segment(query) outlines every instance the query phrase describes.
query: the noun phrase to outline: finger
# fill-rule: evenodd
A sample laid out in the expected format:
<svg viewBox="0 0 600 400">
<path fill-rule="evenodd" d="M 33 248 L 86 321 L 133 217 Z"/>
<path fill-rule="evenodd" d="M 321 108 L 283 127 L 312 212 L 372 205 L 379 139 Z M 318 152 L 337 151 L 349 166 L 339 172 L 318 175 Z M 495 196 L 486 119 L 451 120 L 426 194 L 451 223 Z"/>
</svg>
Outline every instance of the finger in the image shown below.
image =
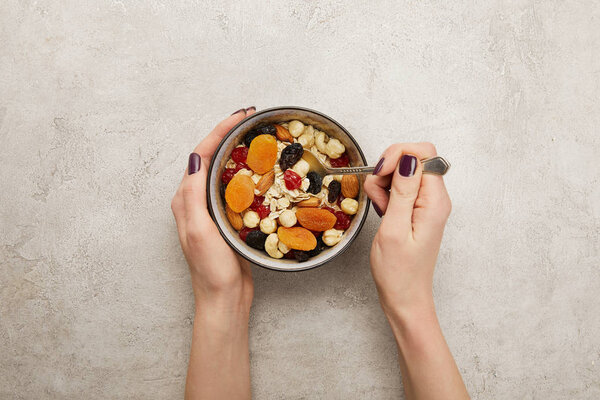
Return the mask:
<svg viewBox="0 0 600 400">
<path fill-rule="evenodd" d="M 447 220 L 452 208 L 450 197 L 445 186 L 442 176 L 434 175 L 424 174 L 421 181 L 421 185 L 413 213 L 413 233 L 416 238 L 426 238 L 438 241 L 440 240 Z"/>
<path fill-rule="evenodd" d="M 420 159 L 430 158 L 437 155 L 435 147 L 430 143 L 400 143 L 389 146 L 384 152 L 377 165 L 381 164 L 378 172 L 375 176 L 383 177 L 394 173 L 398 164 L 400 158 L 402 154 L 411 154 L 415 155 Z"/>
<path fill-rule="evenodd" d="M 367 193 L 373 202 L 375 210 L 381 215 L 385 214 L 389 203 L 391 183 L 400 158 L 403 152 L 408 152 L 420 155 L 420 159 L 435 155 L 435 148 L 429 148 L 429 144 L 421 143 L 407 143 L 405 144 L 395 144 L 387 148 L 381 156 L 376 169 L 377 174 L 372 175 L 368 178 L 371 194 Z"/>
<path fill-rule="evenodd" d="M 193 230 L 200 231 L 205 224 L 205 220 L 210 220 L 206 206 L 206 176 L 207 174 L 206 167 L 197 153 L 190 153 L 189 162 L 187 173 L 182 182 L 182 190 L 185 212 L 186 235 Z"/>
<path fill-rule="evenodd" d="M 375 210 L 380 217 L 384 215 L 388 205 L 389 199 L 391 180 L 392 180 L 390 175 L 383 177 L 370 175 L 365 179 L 364 186 L 365 192 L 372 202 Z"/>
<path fill-rule="evenodd" d="M 394 221 L 395 227 L 402 230 L 404 235 L 412 234 L 412 218 L 413 210 L 419 192 L 422 170 L 422 166 L 419 160 L 431 157 L 436 155 L 435 147 L 427 143 L 412 143 L 408 144 L 396 144 L 389 147 L 382 156 L 381 167 L 377 175 L 380 179 L 373 181 L 381 186 L 388 183 L 386 179 L 392 178 L 389 200 L 385 211 L 385 215 Z"/>
<path fill-rule="evenodd" d="M 246 109 L 241 109 L 219 123 L 198 145 L 194 150 L 194 152 L 200 155 L 205 161 L 210 159 L 224 136 L 236 125 L 246 117 Z"/>
<path fill-rule="evenodd" d="M 185 249 L 186 245 L 185 226 L 185 208 L 182 191 L 180 185 L 175 195 L 172 200 L 171 204 L 171 208 L 176 222 L 177 230 L 180 242 L 183 249 Z"/>
<path fill-rule="evenodd" d="M 255 106 L 251 106 L 247 108 L 246 109 L 246 116 L 249 116 L 255 113 L 256 112 L 256 108 Z"/>
<path fill-rule="evenodd" d="M 390 198 L 386 212 L 385 219 L 393 222 L 400 237 L 412 237 L 412 217 L 415 202 L 418 196 L 422 172 L 422 167 L 416 155 L 403 153 L 393 174 L 392 185 L 390 192 Z"/>
</svg>

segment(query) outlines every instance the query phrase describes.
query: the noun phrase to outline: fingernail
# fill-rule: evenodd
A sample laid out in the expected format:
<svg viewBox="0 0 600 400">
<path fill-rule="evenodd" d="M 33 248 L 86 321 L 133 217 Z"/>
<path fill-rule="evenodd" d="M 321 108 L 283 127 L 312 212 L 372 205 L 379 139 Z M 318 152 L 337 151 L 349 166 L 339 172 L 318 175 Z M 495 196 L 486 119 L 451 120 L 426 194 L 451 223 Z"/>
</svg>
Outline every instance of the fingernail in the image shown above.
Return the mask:
<svg viewBox="0 0 600 400">
<path fill-rule="evenodd" d="M 188 170 L 188 175 L 190 175 L 194 174 L 199 171 L 201 163 L 201 159 L 199 155 L 196 153 L 191 153 L 189 157 Z"/>
<path fill-rule="evenodd" d="M 399 172 L 401 176 L 405 177 L 409 177 L 413 176 L 416 169 L 417 164 L 417 160 L 415 156 L 409 155 L 402 155 L 399 165 Z"/>
<path fill-rule="evenodd" d="M 380 218 L 383 216 L 383 212 L 381 210 L 376 204 L 377 203 L 372 202 L 373 207 L 376 212 Z"/>
<path fill-rule="evenodd" d="M 245 111 L 245 108 L 242 108 L 232 113 L 231 115 L 234 115 L 242 111 L 246 112 Z"/>
<path fill-rule="evenodd" d="M 374 170 L 372 174 L 375 175 L 377 175 L 381 170 L 382 169 L 385 158 L 383 157 L 382 156 L 376 165 Z"/>
<path fill-rule="evenodd" d="M 245 109 L 246 114 L 247 113 L 250 111 L 256 111 L 256 107 L 255 106 L 251 106 Z"/>
</svg>

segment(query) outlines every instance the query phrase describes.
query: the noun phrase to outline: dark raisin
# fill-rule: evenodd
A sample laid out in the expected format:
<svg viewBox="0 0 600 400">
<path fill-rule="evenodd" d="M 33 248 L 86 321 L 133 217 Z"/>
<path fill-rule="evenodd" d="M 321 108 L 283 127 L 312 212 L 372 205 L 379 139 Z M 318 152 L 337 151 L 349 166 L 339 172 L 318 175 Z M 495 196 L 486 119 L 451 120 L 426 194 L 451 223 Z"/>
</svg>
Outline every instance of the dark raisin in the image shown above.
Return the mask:
<svg viewBox="0 0 600 400">
<path fill-rule="evenodd" d="M 289 145 L 283 149 L 281 153 L 279 162 L 281 170 L 284 171 L 289 168 L 290 168 L 300 160 L 303 154 L 303 146 L 299 143 L 295 143 L 290 145 Z"/>
<path fill-rule="evenodd" d="M 243 141 L 246 147 L 250 147 L 250 145 L 253 139 L 257 137 L 257 136 L 261 134 L 259 132 L 255 130 L 251 130 L 245 135 Z"/>
<path fill-rule="evenodd" d="M 264 247 L 267 236 L 266 234 L 258 230 L 254 231 L 252 231 L 247 234 L 246 239 L 246 244 L 247 244 L 252 247 L 259 250 L 264 250 Z"/>
<path fill-rule="evenodd" d="M 336 202 L 340 194 L 341 190 L 341 183 L 338 181 L 334 180 L 329 184 L 328 189 L 329 189 L 328 198 L 328 202 L 332 204 Z"/>
<path fill-rule="evenodd" d="M 259 134 L 263 134 L 276 135 L 276 129 L 275 125 L 267 125 L 256 129 L 259 133 Z"/>
<path fill-rule="evenodd" d="M 267 125 L 257 128 L 256 128 L 248 132 L 244 137 L 243 141 L 246 147 L 250 147 L 250 145 L 253 139 L 258 136 L 264 134 L 276 135 L 276 127 L 273 125 Z"/>
<path fill-rule="evenodd" d="M 323 241 L 322 236 L 323 235 L 319 235 L 318 237 L 317 235 L 317 244 L 315 248 L 314 249 L 307 252 L 310 257 L 314 257 L 321 253 L 325 248 L 326 246 Z"/>
<path fill-rule="evenodd" d="M 307 261 L 310 257 L 310 256 L 307 251 L 294 250 L 294 256 L 299 262 L 303 262 Z"/>
<path fill-rule="evenodd" d="M 221 184 L 220 187 L 220 194 L 222 199 L 225 199 L 225 193 L 227 185 L 225 184 Z"/>
<path fill-rule="evenodd" d="M 322 177 L 317 173 L 313 171 L 312 171 L 307 174 L 307 178 L 309 179 L 310 183 L 309 188 L 308 186 L 307 192 L 314 194 L 318 194 L 321 190 L 322 182 Z"/>
</svg>

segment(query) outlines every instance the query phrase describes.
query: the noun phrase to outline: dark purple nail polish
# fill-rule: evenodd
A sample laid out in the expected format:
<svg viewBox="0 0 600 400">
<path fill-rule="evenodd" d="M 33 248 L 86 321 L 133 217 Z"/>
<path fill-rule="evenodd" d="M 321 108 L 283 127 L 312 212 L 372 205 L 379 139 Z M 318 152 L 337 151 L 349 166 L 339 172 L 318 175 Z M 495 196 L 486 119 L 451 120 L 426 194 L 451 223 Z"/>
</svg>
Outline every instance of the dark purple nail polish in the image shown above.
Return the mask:
<svg viewBox="0 0 600 400">
<path fill-rule="evenodd" d="M 383 157 L 382 156 L 376 165 L 372 174 L 375 175 L 377 175 L 381 170 L 382 169 L 385 158 Z"/>
<path fill-rule="evenodd" d="M 372 202 L 373 207 L 376 212 L 380 218 L 383 216 L 383 212 L 381 210 L 377 205 L 376 203 Z"/>
<path fill-rule="evenodd" d="M 250 111 L 256 111 L 256 107 L 255 106 L 251 106 L 245 109 L 246 114 L 247 113 Z"/>
<path fill-rule="evenodd" d="M 188 175 L 190 175 L 194 174 L 199 171 L 201 163 L 201 159 L 199 155 L 196 153 L 191 153 L 189 157 L 188 171 Z"/>
<path fill-rule="evenodd" d="M 417 164 L 417 160 L 415 156 L 409 155 L 402 155 L 399 165 L 399 172 L 401 176 L 405 177 L 409 177 L 413 176 L 416 169 Z"/>
<path fill-rule="evenodd" d="M 231 115 L 234 115 L 242 111 L 246 112 L 245 111 L 245 108 L 242 108 L 232 113 Z"/>
</svg>

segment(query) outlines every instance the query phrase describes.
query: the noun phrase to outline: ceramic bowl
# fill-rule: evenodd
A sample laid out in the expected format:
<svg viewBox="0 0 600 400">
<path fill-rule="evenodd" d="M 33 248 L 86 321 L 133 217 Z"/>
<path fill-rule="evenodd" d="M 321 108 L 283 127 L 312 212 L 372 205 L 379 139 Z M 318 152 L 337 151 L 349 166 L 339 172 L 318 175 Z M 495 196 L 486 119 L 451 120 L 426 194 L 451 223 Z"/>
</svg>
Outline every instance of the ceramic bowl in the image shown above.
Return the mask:
<svg viewBox="0 0 600 400">
<path fill-rule="evenodd" d="M 207 203 L 210 214 L 224 239 L 237 253 L 252 263 L 269 269 L 281 271 L 299 271 L 318 267 L 330 261 L 350 247 L 358 235 L 367 217 L 370 202 L 363 190 L 364 176 L 359 176 L 361 190 L 358 198 L 359 208 L 352 221 L 351 225 L 344 233 L 342 240 L 337 244 L 331 247 L 327 247 L 322 253 L 304 262 L 299 262 L 293 259 L 273 259 L 265 252 L 252 248 L 242 241 L 238 233 L 230 224 L 226 216 L 225 203 L 220 191 L 221 182 L 220 178 L 223 171 L 233 149 L 240 143 L 247 132 L 258 126 L 296 120 L 312 125 L 330 136 L 339 140 L 345 145 L 351 166 L 364 166 L 368 164 L 358 144 L 348 131 L 337 122 L 323 113 L 305 108 L 291 106 L 266 109 L 255 113 L 241 121 L 224 137 L 212 158 L 208 173 L 207 192 Z"/>
</svg>

